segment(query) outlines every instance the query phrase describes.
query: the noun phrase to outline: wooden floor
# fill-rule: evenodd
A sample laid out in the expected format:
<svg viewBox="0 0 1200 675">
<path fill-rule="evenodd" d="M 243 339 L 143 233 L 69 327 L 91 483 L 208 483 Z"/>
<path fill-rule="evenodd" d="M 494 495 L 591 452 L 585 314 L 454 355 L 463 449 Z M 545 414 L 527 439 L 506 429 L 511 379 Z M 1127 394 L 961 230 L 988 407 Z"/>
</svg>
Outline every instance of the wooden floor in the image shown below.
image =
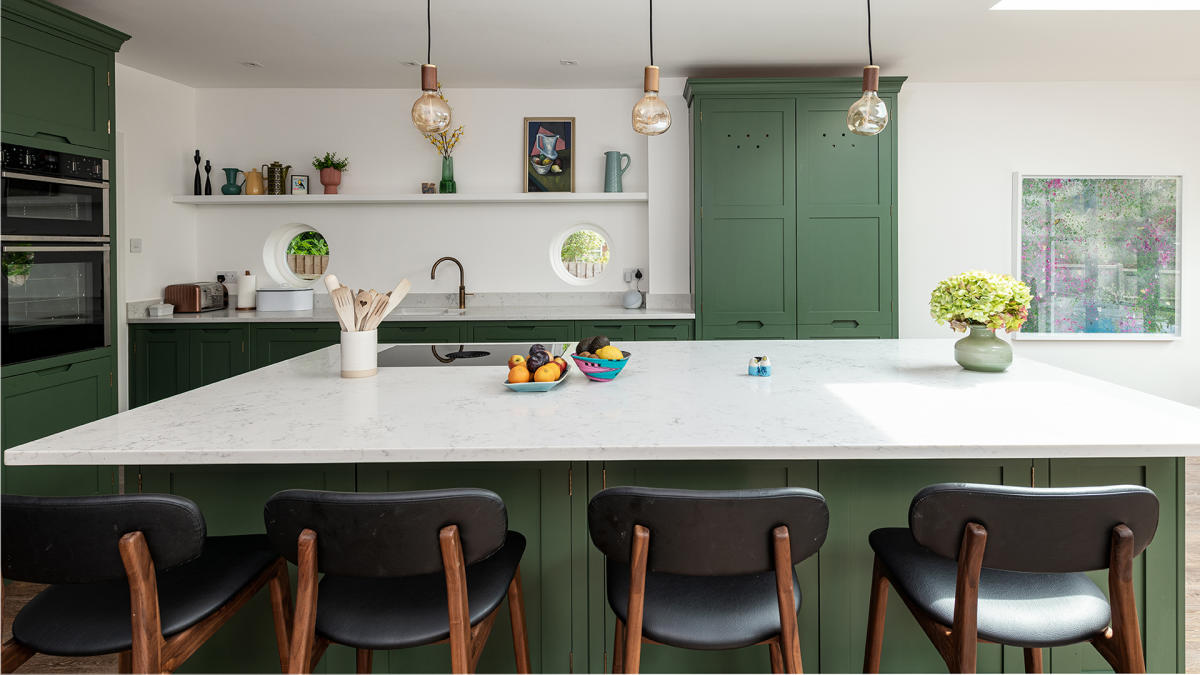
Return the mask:
<svg viewBox="0 0 1200 675">
<path fill-rule="evenodd" d="M 1187 459 L 1185 482 L 1185 508 L 1186 512 L 1185 539 L 1186 582 L 1185 609 L 1186 672 L 1200 674 L 1200 457 Z M 27 673 L 117 673 L 116 655 L 74 659 L 38 655 L 25 664 L 18 672 Z M 3 613 L 3 640 L 9 639 L 12 616 L 42 587 L 33 584 L 11 583 L 5 586 Z"/>
</svg>

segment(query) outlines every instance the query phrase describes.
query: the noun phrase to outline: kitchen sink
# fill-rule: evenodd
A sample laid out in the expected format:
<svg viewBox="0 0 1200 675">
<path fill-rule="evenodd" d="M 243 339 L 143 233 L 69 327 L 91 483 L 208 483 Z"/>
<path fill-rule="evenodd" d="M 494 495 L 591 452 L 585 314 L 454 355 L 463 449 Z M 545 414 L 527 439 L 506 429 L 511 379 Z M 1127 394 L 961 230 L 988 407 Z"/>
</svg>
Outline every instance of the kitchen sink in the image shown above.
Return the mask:
<svg viewBox="0 0 1200 675">
<path fill-rule="evenodd" d="M 393 314 L 405 316 L 462 316 L 466 310 L 457 308 L 423 308 L 419 307 L 405 308 L 402 307 L 395 310 Z"/>
</svg>

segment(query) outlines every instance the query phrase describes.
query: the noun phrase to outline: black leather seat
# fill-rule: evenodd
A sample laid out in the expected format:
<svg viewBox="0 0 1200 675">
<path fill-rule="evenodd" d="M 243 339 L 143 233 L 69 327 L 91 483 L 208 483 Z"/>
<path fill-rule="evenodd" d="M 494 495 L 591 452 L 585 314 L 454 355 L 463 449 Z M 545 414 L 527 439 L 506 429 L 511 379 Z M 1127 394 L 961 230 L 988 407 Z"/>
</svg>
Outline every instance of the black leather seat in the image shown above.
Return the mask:
<svg viewBox="0 0 1200 675">
<path fill-rule="evenodd" d="M 643 634 L 651 640 L 687 649 L 706 650 L 734 649 L 758 644 L 780 634 L 781 628 L 774 571 L 756 574 L 710 577 L 656 573 L 646 574 Z M 609 562 L 606 569 L 608 602 L 617 617 L 623 622 L 628 620 L 630 570 L 628 565 Z M 801 605 L 801 591 L 793 570 L 794 611 L 798 612 Z"/>
<path fill-rule="evenodd" d="M 675 647 L 716 651 L 766 643 L 770 650 L 772 667 L 777 673 L 802 671 L 796 614 L 802 599 L 794 565 L 815 554 L 826 537 L 829 513 L 821 494 L 801 487 L 726 491 L 699 491 L 615 486 L 597 493 L 589 503 L 588 518 L 592 542 L 605 555 L 608 603 L 616 616 L 614 672 L 639 672 L 641 643 L 648 640 Z"/>
<path fill-rule="evenodd" d="M 88 656 L 129 650 L 132 646 L 129 584 L 125 579 L 86 584 L 55 584 L 40 592 L 15 617 L 12 631 L 15 639 L 41 653 L 63 656 Z M 263 534 L 207 538 L 200 557 L 181 566 L 156 575 L 163 636 L 170 637 L 196 624 L 219 609 L 278 558 Z"/>
<path fill-rule="evenodd" d="M 12 625 L 13 638 L 2 646 L 5 669 L 16 668 L 37 652 L 61 656 L 86 656 L 119 652 L 122 672 L 162 672 L 179 666 L 263 586 L 271 586 L 276 636 L 286 635 L 287 618 L 283 608 L 291 606 L 287 566 L 264 535 L 207 537 L 204 518 L 195 503 L 175 495 L 139 494 L 84 497 L 45 497 L 3 496 L 2 547 L 4 578 L 48 585 L 19 611 Z M 285 666 L 284 646 L 280 644 L 281 666 Z"/>
<path fill-rule="evenodd" d="M 1030 573 L 983 568 L 980 577 L 977 615 L 979 639 L 1022 647 L 1049 647 L 1072 644 L 1090 639 L 1110 625 L 1110 609 L 1106 596 L 1085 573 Z M 889 578 L 899 591 L 942 625 L 953 625 L 957 564 L 952 560 L 938 556 L 918 544 L 908 528 L 886 528 L 871 532 L 869 544 L 890 572 Z"/>
<path fill-rule="evenodd" d="M 369 578 L 326 575 L 320 583 L 316 623 L 317 634 L 336 643 L 371 649 L 398 649 L 434 643 L 449 638 L 448 608 L 445 579 L 441 572 L 419 576 L 392 578 Z M 505 598 L 508 586 L 515 574 L 526 546 L 524 535 L 508 530 L 505 545 L 491 556 L 467 567 L 466 574 L 469 601 L 470 623 L 476 625 L 497 609 Z"/>
</svg>

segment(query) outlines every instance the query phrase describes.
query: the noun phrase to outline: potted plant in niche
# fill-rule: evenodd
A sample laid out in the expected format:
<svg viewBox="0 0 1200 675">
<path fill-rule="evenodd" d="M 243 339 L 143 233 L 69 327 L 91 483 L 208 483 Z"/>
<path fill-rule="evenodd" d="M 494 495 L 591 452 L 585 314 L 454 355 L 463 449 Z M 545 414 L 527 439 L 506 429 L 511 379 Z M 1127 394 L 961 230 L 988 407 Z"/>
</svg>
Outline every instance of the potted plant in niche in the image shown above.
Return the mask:
<svg viewBox="0 0 1200 675">
<path fill-rule="evenodd" d="M 323 157 L 314 157 L 312 164 L 315 169 L 319 170 L 320 181 L 324 187 L 324 194 L 337 194 L 342 172 L 348 170 L 348 158 L 338 158 L 336 154 L 327 152 Z"/>
<path fill-rule="evenodd" d="M 308 231 L 297 235 L 290 241 L 286 252 L 288 265 L 294 274 L 301 279 L 308 280 L 316 279 L 323 275 L 328 265 L 329 251 L 328 243 L 322 235 L 315 231 Z"/>
<path fill-rule="evenodd" d="M 1002 372 L 1012 363 L 1012 350 L 1009 343 L 995 336 L 995 330 L 1001 328 L 1011 333 L 1019 329 L 1026 319 L 1031 300 L 1031 292 L 1026 284 L 1004 274 L 990 274 L 980 271 L 969 271 L 943 280 L 933 290 L 930 301 L 931 316 L 940 324 L 949 323 L 955 332 L 966 331 L 969 335 L 955 343 L 955 359 L 964 369 L 983 372 Z"/>
</svg>

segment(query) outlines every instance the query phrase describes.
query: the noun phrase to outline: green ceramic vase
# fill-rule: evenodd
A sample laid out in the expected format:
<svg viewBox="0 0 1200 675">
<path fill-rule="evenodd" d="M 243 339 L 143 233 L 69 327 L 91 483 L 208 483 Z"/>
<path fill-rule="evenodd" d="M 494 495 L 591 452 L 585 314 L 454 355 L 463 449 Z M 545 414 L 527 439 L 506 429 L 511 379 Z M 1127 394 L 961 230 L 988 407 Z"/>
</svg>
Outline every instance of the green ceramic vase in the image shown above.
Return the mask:
<svg viewBox="0 0 1200 675">
<path fill-rule="evenodd" d="M 442 162 L 442 177 L 439 186 L 439 193 L 444 194 L 451 194 L 456 193 L 456 183 L 454 179 L 453 157 L 443 157 Z"/>
<path fill-rule="evenodd" d="M 955 343 L 955 360 L 963 369 L 981 372 L 1003 372 L 1012 364 L 1012 349 L 1009 343 L 995 335 L 995 331 L 982 324 L 970 324 L 969 334 Z"/>
</svg>

